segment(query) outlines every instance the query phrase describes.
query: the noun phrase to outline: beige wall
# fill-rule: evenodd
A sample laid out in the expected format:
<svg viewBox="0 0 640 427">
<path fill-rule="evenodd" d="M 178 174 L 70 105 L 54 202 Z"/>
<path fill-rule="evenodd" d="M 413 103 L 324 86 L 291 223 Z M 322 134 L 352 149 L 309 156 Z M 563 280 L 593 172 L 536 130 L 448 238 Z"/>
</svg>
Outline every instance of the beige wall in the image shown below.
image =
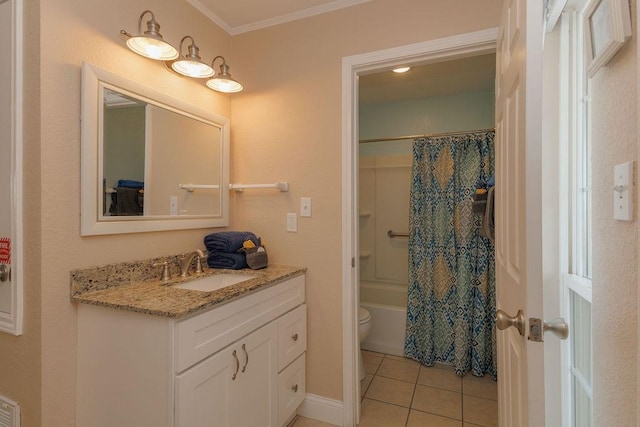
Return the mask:
<svg viewBox="0 0 640 427">
<path fill-rule="evenodd" d="M 76 309 L 69 301 L 69 273 L 71 269 L 179 252 L 202 246 L 203 230 L 80 238 L 79 206 L 80 170 L 80 106 L 81 62 L 85 60 L 113 72 L 163 91 L 172 96 L 186 98 L 197 106 L 230 116 L 230 98 L 217 94 L 192 81 L 174 76 L 157 63 L 130 53 L 119 35 L 121 28 L 136 33 L 138 15 L 147 7 L 153 10 L 166 38 L 176 46 L 183 35 L 190 34 L 195 38 L 204 57 L 210 59 L 217 54 L 225 55 L 232 62 L 230 37 L 185 3 L 177 7 L 175 1 L 165 0 L 143 1 L 133 0 L 105 2 L 76 0 L 49 0 L 41 3 L 25 0 L 27 39 L 24 58 L 34 69 L 27 69 L 26 84 L 25 171 L 26 269 L 25 298 L 26 302 L 25 333 L 22 337 L 0 337 L 0 364 L 0 391 L 21 402 L 24 410 L 24 427 L 74 425 Z"/>
<path fill-rule="evenodd" d="M 32 171 L 24 174 L 24 188 L 35 189 L 24 201 L 24 252 L 28 257 L 25 262 L 24 287 L 24 334 L 17 337 L 0 332 L 0 393 L 21 403 L 24 427 L 36 427 L 42 425 L 40 415 L 41 366 L 40 353 L 41 346 L 40 295 L 40 205 L 40 172 L 39 168 L 40 156 L 40 134 L 39 73 L 40 59 L 38 54 L 24 56 L 25 71 L 24 76 L 24 108 L 26 112 L 23 139 L 23 155 L 27 166 L 32 164 Z M 31 29 L 24 36 L 25 51 L 37 52 L 39 48 L 39 28 L 40 4 L 38 0 L 24 2 L 24 16 L 25 28 Z"/>
<path fill-rule="evenodd" d="M 270 252 L 270 261 L 307 267 L 308 332 L 307 383 L 309 393 L 342 400 L 342 340 L 341 223 L 341 128 L 342 124 L 341 63 L 343 57 L 497 26 L 501 2 L 486 0 L 441 1 L 405 0 L 400 8 L 396 0 L 377 0 L 351 8 L 234 37 L 233 47 L 236 60 L 231 71 L 245 86 L 245 91 L 233 97 L 232 148 L 233 179 L 240 182 L 290 181 L 290 193 L 276 194 L 249 192 L 232 197 L 232 225 L 253 230 L 263 237 Z M 286 233 L 286 212 L 299 212 L 300 197 L 311 197 L 313 201 L 313 218 L 299 218 L 299 233 Z"/>
<path fill-rule="evenodd" d="M 637 419 L 636 396 L 638 337 L 637 329 L 638 306 L 637 292 L 638 280 L 638 213 L 636 200 L 635 219 L 632 223 L 613 220 L 613 168 L 615 164 L 637 160 L 638 156 L 637 39 L 637 27 L 635 21 L 635 0 L 633 3 L 634 36 L 592 80 L 593 184 L 593 295 L 592 316 L 593 328 L 594 404 L 594 426 L 627 426 L 636 425 Z"/>
<path fill-rule="evenodd" d="M 200 246 L 204 230 L 197 230 L 81 238 L 79 234 L 80 142 L 80 65 L 84 60 L 177 97 L 186 97 L 195 105 L 232 117 L 232 181 L 249 183 L 287 180 L 292 184 L 290 193 L 250 191 L 232 196 L 232 226 L 255 231 L 265 239 L 272 262 L 308 266 L 309 321 L 308 392 L 340 400 L 342 395 L 341 170 L 341 60 L 345 56 L 494 27 L 497 23 L 500 0 L 461 0 L 456 2 L 405 0 L 401 8 L 394 0 L 379 0 L 324 15 L 234 37 L 228 36 L 184 2 L 177 8 L 175 0 L 120 0 L 109 2 L 74 0 L 49 0 L 40 4 L 31 0 L 27 2 L 27 61 L 40 71 L 27 71 L 27 118 L 25 149 L 27 267 L 25 335 L 19 338 L 0 336 L 0 377 L 0 390 L 24 404 L 24 427 L 74 425 L 76 311 L 68 296 L 70 269 L 180 252 Z M 244 83 L 246 91 L 232 96 L 217 95 L 189 80 L 175 77 L 161 65 L 128 52 L 118 33 L 121 28 L 134 33 L 139 13 L 148 7 L 154 11 L 166 38 L 176 44 L 183 35 L 192 34 L 207 59 L 220 53 L 226 57 L 234 76 Z M 285 212 L 298 212 L 300 196 L 313 197 L 313 218 L 300 218 L 298 234 L 285 232 Z"/>
</svg>

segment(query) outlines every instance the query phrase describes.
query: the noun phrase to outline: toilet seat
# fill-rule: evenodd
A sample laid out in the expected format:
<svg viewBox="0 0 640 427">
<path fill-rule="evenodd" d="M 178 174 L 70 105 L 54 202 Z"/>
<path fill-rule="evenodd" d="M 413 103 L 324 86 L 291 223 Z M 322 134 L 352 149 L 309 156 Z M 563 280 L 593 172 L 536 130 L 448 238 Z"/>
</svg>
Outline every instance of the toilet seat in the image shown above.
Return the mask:
<svg viewBox="0 0 640 427">
<path fill-rule="evenodd" d="M 366 323 L 371 320 L 370 313 L 365 308 L 359 307 L 358 314 L 359 325 L 360 324 Z"/>
</svg>

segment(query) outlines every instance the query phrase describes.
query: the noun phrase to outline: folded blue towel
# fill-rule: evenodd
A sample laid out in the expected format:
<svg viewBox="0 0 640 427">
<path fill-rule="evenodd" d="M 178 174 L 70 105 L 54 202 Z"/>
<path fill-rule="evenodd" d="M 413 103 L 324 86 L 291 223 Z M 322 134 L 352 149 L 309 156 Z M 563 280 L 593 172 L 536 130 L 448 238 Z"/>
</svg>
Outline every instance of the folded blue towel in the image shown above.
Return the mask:
<svg viewBox="0 0 640 427">
<path fill-rule="evenodd" d="M 246 256 L 243 252 L 237 253 L 213 252 L 215 253 L 210 253 L 207 261 L 209 268 L 217 268 L 239 270 L 239 269 L 248 268 L 246 260 Z"/>
<path fill-rule="evenodd" d="M 210 253 L 213 252 L 234 253 L 241 249 L 242 249 L 244 240 L 250 239 L 257 247 L 261 246 L 260 240 L 253 232 L 245 232 L 230 231 L 226 232 L 218 232 L 207 235 L 204 239 L 204 243 L 207 249 Z"/>
<path fill-rule="evenodd" d="M 140 189 L 144 188 L 144 182 L 132 180 L 118 180 L 118 187 L 131 188 Z"/>
</svg>

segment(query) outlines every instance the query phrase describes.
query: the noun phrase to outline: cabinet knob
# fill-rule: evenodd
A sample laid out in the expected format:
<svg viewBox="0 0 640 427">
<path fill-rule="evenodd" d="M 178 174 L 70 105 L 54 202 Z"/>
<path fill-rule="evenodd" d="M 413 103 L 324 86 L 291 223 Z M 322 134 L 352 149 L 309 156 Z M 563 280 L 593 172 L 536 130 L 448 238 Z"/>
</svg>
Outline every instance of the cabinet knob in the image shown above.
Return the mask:
<svg viewBox="0 0 640 427">
<path fill-rule="evenodd" d="M 290 388 L 295 392 L 293 393 L 297 393 L 298 389 L 299 388 L 297 384 L 295 384 L 295 385 Z"/>
<path fill-rule="evenodd" d="M 291 338 L 293 341 L 297 341 L 299 337 L 298 333 L 295 333 L 295 334 L 291 336 Z"/>
</svg>

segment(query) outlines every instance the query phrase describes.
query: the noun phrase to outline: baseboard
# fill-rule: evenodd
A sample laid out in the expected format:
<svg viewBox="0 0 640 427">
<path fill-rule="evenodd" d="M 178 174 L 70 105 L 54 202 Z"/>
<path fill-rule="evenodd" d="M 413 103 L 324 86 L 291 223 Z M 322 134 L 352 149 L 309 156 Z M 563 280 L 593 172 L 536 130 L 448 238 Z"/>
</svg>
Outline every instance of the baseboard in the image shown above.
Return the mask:
<svg viewBox="0 0 640 427">
<path fill-rule="evenodd" d="M 344 402 L 315 395 L 307 394 L 304 400 L 297 410 L 297 413 L 302 416 L 338 426 L 342 426 L 344 422 L 343 407 L 344 409 L 343 403 Z"/>
<path fill-rule="evenodd" d="M 404 348 L 397 345 L 381 342 L 377 342 L 365 341 L 360 348 L 371 351 L 403 357 L 404 355 Z"/>
</svg>

